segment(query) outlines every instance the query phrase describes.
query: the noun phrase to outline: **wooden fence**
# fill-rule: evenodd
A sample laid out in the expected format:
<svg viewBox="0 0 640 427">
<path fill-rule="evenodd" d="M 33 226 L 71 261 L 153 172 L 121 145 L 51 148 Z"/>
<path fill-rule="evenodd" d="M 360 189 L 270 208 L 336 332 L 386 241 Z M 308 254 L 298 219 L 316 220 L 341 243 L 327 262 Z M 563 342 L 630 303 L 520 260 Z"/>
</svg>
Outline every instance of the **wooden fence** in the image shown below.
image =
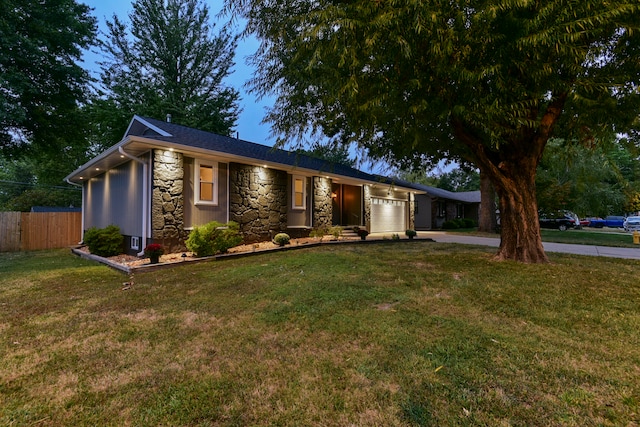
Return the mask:
<svg viewBox="0 0 640 427">
<path fill-rule="evenodd" d="M 27 213 L 21 212 L 0 212 L 0 252 L 10 252 L 61 248 L 77 244 L 81 239 L 82 216 L 80 212 Z"/>
</svg>

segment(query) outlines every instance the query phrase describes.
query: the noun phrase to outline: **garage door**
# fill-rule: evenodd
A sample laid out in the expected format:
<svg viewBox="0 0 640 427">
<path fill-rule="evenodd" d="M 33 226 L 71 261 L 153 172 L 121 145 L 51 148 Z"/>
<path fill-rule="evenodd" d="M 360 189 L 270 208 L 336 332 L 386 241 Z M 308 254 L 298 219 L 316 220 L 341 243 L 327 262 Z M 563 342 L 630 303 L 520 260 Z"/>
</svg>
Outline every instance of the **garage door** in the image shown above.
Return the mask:
<svg viewBox="0 0 640 427">
<path fill-rule="evenodd" d="M 371 198 L 371 232 L 404 232 L 406 229 L 406 201 L 398 200 L 392 200 L 377 198 Z"/>
</svg>

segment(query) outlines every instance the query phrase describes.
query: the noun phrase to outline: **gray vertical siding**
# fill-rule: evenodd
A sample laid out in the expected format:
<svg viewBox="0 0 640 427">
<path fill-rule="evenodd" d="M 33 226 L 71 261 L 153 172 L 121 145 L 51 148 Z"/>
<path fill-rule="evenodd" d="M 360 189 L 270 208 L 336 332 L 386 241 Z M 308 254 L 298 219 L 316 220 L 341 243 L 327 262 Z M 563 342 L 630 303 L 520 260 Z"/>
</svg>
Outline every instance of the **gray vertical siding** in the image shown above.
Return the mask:
<svg viewBox="0 0 640 427">
<path fill-rule="evenodd" d="M 218 183 L 217 187 L 218 195 L 218 206 L 199 205 L 195 205 L 195 195 L 194 178 L 195 158 L 184 157 L 184 218 L 185 228 L 190 228 L 208 223 L 212 221 L 217 221 L 225 224 L 228 220 L 228 164 L 224 163 L 218 163 Z"/>
<path fill-rule="evenodd" d="M 119 226 L 123 235 L 138 236 L 142 235 L 142 200 L 143 166 L 132 160 L 122 165 L 92 179 L 85 183 L 85 200 L 84 223 L 85 229 L 92 227 L 103 228 L 111 224 Z"/>
</svg>

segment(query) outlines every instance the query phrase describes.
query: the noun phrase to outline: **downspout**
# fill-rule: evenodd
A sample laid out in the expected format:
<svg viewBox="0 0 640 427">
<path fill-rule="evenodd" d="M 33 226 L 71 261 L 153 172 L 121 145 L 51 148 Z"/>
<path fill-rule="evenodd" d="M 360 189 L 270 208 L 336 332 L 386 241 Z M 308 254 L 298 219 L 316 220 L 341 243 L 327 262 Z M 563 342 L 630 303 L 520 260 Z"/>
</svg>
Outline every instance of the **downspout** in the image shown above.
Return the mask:
<svg viewBox="0 0 640 427">
<path fill-rule="evenodd" d="M 85 196 L 85 192 L 84 185 L 78 184 L 72 182 L 67 178 L 65 181 L 69 184 L 73 186 L 80 187 L 82 192 L 81 198 L 82 202 L 81 211 L 81 240 L 77 243 L 82 244 L 84 239 L 85 219 Z"/>
<path fill-rule="evenodd" d="M 149 212 L 148 189 L 149 185 L 148 178 L 148 166 L 147 162 L 140 159 L 128 153 L 127 153 L 121 145 L 118 149 L 119 152 L 126 157 L 134 161 L 143 165 L 143 192 L 142 199 L 143 197 L 142 210 L 142 235 L 141 239 L 142 241 L 141 248 L 144 248 L 146 246 L 148 223 Z M 144 254 L 144 249 L 142 249 L 136 256 L 142 257 Z"/>
</svg>

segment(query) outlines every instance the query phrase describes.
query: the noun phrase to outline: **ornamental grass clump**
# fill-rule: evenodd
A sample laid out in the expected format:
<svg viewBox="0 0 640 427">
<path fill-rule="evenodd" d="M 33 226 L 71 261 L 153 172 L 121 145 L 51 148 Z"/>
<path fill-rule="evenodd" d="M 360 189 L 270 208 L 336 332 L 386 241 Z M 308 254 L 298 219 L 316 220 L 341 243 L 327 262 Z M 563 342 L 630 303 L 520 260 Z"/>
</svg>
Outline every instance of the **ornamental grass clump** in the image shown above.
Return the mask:
<svg viewBox="0 0 640 427">
<path fill-rule="evenodd" d="M 221 223 L 213 221 L 201 226 L 194 227 L 185 243 L 188 249 L 197 257 L 211 256 L 221 253 L 225 253 L 231 248 L 238 245 L 242 242 L 242 237 L 239 230 L 239 225 L 235 222 L 231 221 L 226 224 Z"/>
</svg>

